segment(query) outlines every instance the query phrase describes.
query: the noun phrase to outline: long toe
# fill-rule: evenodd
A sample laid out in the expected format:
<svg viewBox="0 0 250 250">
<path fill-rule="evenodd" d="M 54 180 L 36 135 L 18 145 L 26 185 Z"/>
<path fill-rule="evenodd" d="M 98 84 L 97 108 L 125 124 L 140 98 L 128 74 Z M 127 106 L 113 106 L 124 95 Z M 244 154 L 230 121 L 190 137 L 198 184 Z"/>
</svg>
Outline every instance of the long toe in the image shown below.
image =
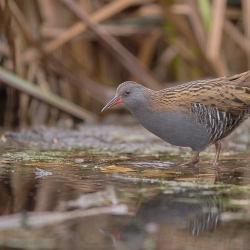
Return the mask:
<svg viewBox="0 0 250 250">
<path fill-rule="evenodd" d="M 199 161 L 199 159 L 194 159 L 196 160 L 193 159 L 191 160 L 186 162 L 180 165 L 182 167 L 189 168 L 187 167 L 191 168 L 195 167 L 195 166 Z"/>
<path fill-rule="evenodd" d="M 180 165 L 182 167 L 194 167 L 199 161 L 199 152 L 195 152 L 195 154 L 193 158 L 191 160 Z"/>
<path fill-rule="evenodd" d="M 192 162 L 193 161 L 189 161 L 187 162 L 186 162 L 182 164 L 180 164 L 181 167 L 186 168 L 193 168 L 194 167 L 196 163 Z"/>
<path fill-rule="evenodd" d="M 213 167 L 219 168 L 218 167 L 218 161 L 214 162 L 216 161 L 213 162 Z"/>
</svg>

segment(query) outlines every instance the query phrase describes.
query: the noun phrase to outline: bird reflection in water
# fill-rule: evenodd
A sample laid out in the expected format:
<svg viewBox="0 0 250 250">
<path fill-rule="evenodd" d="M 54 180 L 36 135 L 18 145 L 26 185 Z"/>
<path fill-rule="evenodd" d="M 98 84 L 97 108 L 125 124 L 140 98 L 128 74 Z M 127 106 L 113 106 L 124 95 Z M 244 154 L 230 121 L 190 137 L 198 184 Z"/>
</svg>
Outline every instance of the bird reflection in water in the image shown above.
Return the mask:
<svg viewBox="0 0 250 250">
<path fill-rule="evenodd" d="M 147 239 L 150 234 L 157 235 L 157 231 L 162 233 L 162 228 L 159 230 L 160 227 L 165 227 L 166 231 L 166 235 L 156 236 L 156 238 L 162 237 L 166 239 L 174 236 L 178 230 L 188 236 L 197 236 L 206 231 L 214 231 L 218 222 L 218 217 L 222 209 L 222 202 L 218 196 L 208 195 L 202 195 L 201 191 L 187 191 L 172 194 L 159 194 L 146 202 L 142 203 L 136 214 L 126 226 L 123 226 L 115 232 L 105 231 L 107 230 L 101 230 L 108 238 L 112 239 L 117 249 L 140 249 L 147 241 Z"/>
</svg>

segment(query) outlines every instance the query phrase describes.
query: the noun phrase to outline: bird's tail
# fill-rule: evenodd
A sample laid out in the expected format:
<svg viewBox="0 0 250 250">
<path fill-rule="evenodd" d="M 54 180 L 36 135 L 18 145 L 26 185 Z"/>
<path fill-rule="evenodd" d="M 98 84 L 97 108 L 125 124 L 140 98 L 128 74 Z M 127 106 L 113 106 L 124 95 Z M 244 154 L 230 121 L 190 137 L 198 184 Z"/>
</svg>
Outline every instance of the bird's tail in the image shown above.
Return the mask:
<svg viewBox="0 0 250 250">
<path fill-rule="evenodd" d="M 229 82 L 233 85 L 241 86 L 242 87 L 246 87 L 250 88 L 250 70 L 236 75 L 231 76 L 227 76 L 226 79 Z"/>
</svg>

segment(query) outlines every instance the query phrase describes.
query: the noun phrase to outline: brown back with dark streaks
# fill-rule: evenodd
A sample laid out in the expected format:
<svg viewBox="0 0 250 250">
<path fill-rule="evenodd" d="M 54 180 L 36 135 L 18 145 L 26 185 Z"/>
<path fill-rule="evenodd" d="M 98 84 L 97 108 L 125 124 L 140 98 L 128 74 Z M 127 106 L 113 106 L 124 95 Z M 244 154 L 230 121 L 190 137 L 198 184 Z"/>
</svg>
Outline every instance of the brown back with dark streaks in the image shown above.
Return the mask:
<svg viewBox="0 0 250 250">
<path fill-rule="evenodd" d="M 185 112 L 189 112 L 192 103 L 200 103 L 210 108 L 214 108 L 221 111 L 230 113 L 233 117 L 237 117 L 245 110 L 249 110 L 250 102 L 250 71 L 237 75 L 228 77 L 224 77 L 208 80 L 199 80 L 190 82 L 174 87 L 168 88 L 158 91 L 153 91 L 147 88 L 146 90 L 148 94 L 151 107 L 154 110 L 171 111 L 177 108 Z"/>
</svg>

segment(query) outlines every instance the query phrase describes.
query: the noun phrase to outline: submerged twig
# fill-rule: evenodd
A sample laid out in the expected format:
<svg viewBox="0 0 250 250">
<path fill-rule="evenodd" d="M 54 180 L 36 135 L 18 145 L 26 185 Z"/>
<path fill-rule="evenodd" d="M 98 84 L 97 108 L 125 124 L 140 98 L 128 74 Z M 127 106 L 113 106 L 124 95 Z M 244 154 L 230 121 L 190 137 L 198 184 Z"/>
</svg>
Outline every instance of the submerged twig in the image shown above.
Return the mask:
<svg viewBox="0 0 250 250">
<path fill-rule="evenodd" d="M 8 230 L 19 229 L 24 227 L 26 228 L 35 227 L 41 227 L 55 224 L 64 222 L 68 220 L 85 217 L 103 214 L 111 214 L 122 215 L 126 214 L 128 210 L 126 205 L 121 204 L 115 206 L 95 208 L 90 209 L 86 210 L 80 210 L 82 209 L 72 211 L 64 212 L 45 212 L 39 213 L 33 212 L 14 214 L 12 215 L 0 216 L 0 230 Z"/>
<path fill-rule="evenodd" d="M 106 203 L 111 203 L 115 206 L 118 202 L 118 200 L 116 196 L 115 190 L 113 186 L 109 186 L 105 191 L 101 191 L 89 194 L 85 194 L 79 197 L 78 199 L 69 201 L 63 202 L 59 205 L 59 210 L 64 209 L 62 210 L 73 208 L 80 208 L 85 209 L 89 207 L 96 206 L 104 205 Z"/>
</svg>

